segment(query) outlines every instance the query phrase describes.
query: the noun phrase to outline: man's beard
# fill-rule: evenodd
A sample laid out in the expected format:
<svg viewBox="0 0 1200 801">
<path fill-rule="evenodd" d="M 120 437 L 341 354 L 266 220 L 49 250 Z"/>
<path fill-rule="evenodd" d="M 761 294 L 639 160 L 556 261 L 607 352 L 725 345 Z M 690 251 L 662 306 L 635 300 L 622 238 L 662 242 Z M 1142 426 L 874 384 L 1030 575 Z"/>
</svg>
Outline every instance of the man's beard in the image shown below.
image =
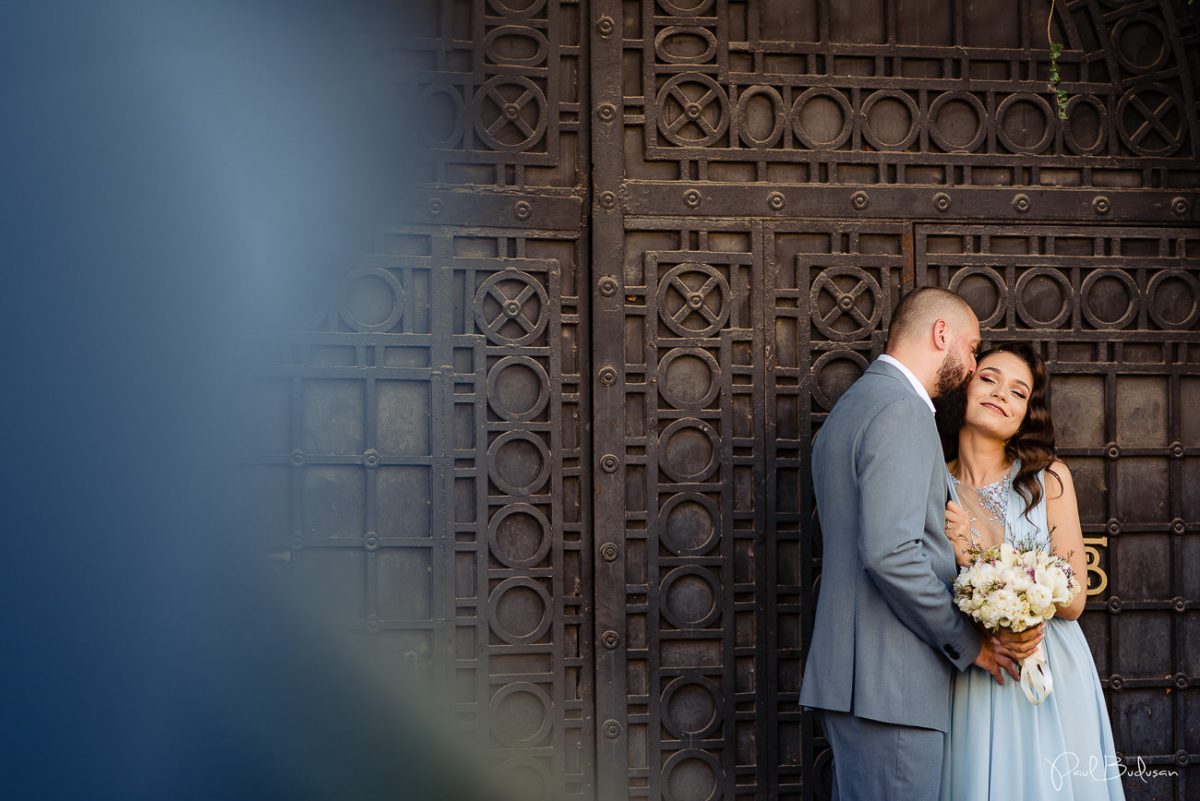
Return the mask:
<svg viewBox="0 0 1200 801">
<path fill-rule="evenodd" d="M 965 387 L 970 378 L 970 374 L 964 367 L 961 361 L 955 353 L 951 352 L 946 357 L 939 368 L 936 376 L 935 397 L 947 396 Z"/>
</svg>

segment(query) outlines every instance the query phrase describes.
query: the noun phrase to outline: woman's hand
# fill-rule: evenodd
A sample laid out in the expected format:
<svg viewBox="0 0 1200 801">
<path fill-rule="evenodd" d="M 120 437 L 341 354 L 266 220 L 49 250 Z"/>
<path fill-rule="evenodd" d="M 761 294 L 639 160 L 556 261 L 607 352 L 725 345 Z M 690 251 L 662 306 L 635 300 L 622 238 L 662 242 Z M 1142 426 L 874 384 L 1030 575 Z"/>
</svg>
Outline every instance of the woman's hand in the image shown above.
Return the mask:
<svg viewBox="0 0 1200 801">
<path fill-rule="evenodd" d="M 971 541 L 970 534 L 969 522 L 966 514 L 958 504 L 951 500 L 947 504 L 945 513 L 946 523 L 945 532 L 955 550 L 956 563 L 959 567 L 969 565 L 970 561 L 965 552 Z"/>
</svg>

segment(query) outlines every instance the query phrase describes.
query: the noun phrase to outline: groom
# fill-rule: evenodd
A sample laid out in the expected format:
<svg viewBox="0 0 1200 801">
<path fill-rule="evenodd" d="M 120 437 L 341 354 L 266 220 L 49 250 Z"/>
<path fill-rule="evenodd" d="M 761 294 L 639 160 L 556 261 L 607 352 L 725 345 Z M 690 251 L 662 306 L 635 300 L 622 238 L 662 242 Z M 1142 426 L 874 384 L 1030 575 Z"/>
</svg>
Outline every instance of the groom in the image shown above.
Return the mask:
<svg viewBox="0 0 1200 801">
<path fill-rule="evenodd" d="M 840 399 L 826 420 L 813 447 L 813 479 L 823 538 L 822 575 L 815 622 L 800 695 L 801 705 L 815 709 L 834 754 L 834 801 L 931 801 L 938 799 L 945 732 L 949 729 L 951 674 L 977 664 L 1003 683 L 1002 667 L 1018 678 L 1012 658 L 1024 655 L 1030 636 L 980 637 L 970 620 L 953 606 L 949 587 L 957 573 L 952 546 L 943 529 L 948 482 L 931 399 L 962 387 L 973 372 L 980 339 L 979 323 L 967 302 L 949 291 L 933 287 L 914 290 L 896 307 L 885 352 Z"/>
</svg>

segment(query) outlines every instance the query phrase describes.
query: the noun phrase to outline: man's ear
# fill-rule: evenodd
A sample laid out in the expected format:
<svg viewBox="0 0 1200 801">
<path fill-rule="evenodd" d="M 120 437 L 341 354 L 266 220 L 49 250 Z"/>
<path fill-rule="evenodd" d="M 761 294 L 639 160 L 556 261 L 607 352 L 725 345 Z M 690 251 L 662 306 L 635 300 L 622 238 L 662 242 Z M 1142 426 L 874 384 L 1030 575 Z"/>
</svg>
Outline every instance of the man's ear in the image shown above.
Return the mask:
<svg viewBox="0 0 1200 801">
<path fill-rule="evenodd" d="M 936 319 L 933 325 L 932 331 L 934 347 L 939 350 L 945 350 L 948 346 L 948 323 L 943 319 Z"/>
</svg>

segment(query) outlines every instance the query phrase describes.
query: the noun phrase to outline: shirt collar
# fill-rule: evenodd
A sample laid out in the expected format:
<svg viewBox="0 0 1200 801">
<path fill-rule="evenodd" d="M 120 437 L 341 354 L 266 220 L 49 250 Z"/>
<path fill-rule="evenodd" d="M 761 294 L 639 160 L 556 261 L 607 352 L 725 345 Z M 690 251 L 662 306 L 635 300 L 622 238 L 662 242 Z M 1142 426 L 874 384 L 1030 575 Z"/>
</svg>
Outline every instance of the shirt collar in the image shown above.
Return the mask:
<svg viewBox="0 0 1200 801">
<path fill-rule="evenodd" d="M 926 389 L 913 373 L 902 362 L 887 354 L 881 354 L 878 359 L 894 366 L 901 371 L 930 409 L 930 411 L 936 413 L 934 405 Z"/>
</svg>

